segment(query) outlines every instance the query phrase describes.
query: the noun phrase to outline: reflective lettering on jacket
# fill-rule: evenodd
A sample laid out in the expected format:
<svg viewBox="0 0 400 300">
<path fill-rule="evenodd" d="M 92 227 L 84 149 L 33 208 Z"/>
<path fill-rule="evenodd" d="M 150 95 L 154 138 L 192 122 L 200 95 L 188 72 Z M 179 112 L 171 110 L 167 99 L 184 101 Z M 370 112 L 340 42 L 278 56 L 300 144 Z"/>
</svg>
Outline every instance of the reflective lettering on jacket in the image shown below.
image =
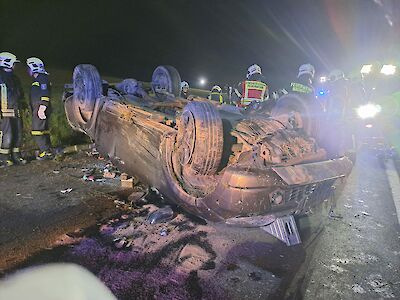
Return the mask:
<svg viewBox="0 0 400 300">
<path fill-rule="evenodd" d="M 293 92 L 308 94 L 313 93 L 313 89 L 308 86 L 298 83 L 292 82 L 291 84 L 291 88 Z"/>
<path fill-rule="evenodd" d="M 259 81 L 251 81 L 247 80 L 243 82 L 242 89 L 243 89 L 241 102 L 241 106 L 247 106 L 253 101 L 263 101 L 265 100 L 268 89 L 268 87 L 266 83 Z"/>
</svg>

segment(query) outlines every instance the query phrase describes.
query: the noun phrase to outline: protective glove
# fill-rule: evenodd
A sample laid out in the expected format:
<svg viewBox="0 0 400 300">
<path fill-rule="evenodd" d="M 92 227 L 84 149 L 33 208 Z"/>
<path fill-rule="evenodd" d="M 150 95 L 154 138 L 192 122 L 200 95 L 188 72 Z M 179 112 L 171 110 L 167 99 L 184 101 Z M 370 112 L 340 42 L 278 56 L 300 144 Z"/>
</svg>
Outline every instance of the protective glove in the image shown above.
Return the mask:
<svg viewBox="0 0 400 300">
<path fill-rule="evenodd" d="M 39 119 L 44 120 L 47 118 L 45 112 L 47 108 L 45 105 L 40 105 L 38 111 L 38 115 Z"/>
</svg>

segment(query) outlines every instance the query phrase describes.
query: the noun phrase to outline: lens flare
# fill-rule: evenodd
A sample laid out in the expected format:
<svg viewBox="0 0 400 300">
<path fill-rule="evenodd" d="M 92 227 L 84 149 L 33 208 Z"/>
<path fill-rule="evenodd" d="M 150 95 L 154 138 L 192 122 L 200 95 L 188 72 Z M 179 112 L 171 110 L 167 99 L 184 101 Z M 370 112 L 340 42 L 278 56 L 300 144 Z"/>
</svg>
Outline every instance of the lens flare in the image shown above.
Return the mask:
<svg viewBox="0 0 400 300">
<path fill-rule="evenodd" d="M 357 115 L 362 119 L 374 118 L 381 110 L 381 106 L 376 104 L 370 103 L 367 104 L 359 107 L 358 107 L 356 111 L 357 111 Z"/>
</svg>

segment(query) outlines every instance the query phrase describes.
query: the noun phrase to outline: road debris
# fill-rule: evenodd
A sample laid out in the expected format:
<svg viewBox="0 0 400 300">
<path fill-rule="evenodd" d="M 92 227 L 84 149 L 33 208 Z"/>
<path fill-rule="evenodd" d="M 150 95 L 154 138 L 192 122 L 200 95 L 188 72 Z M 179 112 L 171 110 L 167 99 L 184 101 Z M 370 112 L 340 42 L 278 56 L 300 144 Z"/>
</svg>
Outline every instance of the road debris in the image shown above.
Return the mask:
<svg viewBox="0 0 400 300">
<path fill-rule="evenodd" d="M 62 195 L 63 194 L 66 194 L 70 193 L 73 189 L 72 188 L 68 188 L 60 191 Z"/>
<path fill-rule="evenodd" d="M 131 178 L 129 178 L 125 180 L 121 179 L 121 187 L 124 188 L 133 188 L 134 186 L 134 181 L 132 176 Z"/>
<path fill-rule="evenodd" d="M 150 224 L 164 223 L 173 219 L 174 215 L 174 213 L 170 206 L 166 206 L 166 207 L 161 208 L 149 214 L 146 221 Z"/>
<path fill-rule="evenodd" d="M 342 217 L 341 215 L 336 213 L 332 210 L 330 210 L 328 214 L 328 217 L 331 219 L 343 219 L 343 215 Z"/>
<path fill-rule="evenodd" d="M 360 294 L 364 294 L 365 292 L 365 291 L 359 284 L 355 284 L 352 286 L 352 290 L 356 293 Z"/>
<path fill-rule="evenodd" d="M 115 172 L 111 172 L 107 171 L 106 173 L 106 171 L 103 173 L 103 177 L 108 179 L 112 179 L 116 177 L 116 173 Z"/>
</svg>

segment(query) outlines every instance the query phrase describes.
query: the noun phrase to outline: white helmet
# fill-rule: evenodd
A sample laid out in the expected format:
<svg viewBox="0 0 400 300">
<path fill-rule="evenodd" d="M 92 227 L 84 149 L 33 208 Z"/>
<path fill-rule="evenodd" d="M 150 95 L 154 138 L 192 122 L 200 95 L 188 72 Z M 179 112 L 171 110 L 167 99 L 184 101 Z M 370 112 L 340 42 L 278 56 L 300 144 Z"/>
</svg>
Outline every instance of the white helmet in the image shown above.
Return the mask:
<svg viewBox="0 0 400 300">
<path fill-rule="evenodd" d="M 346 78 L 345 77 L 345 76 L 344 72 L 338 69 L 337 69 L 330 71 L 329 77 L 330 81 L 334 82 L 338 80 Z"/>
<path fill-rule="evenodd" d="M 13 67 L 16 62 L 20 62 L 14 54 L 7 52 L 1 52 L 0 55 L 0 67 L 11 68 L 9 69 L 13 68 Z"/>
<path fill-rule="evenodd" d="M 315 69 L 313 65 L 309 64 L 304 64 L 299 67 L 298 79 L 301 75 L 309 74 L 311 78 L 314 78 L 315 73 Z"/>
<path fill-rule="evenodd" d="M 189 85 L 188 82 L 184 81 L 182 81 L 181 84 L 181 89 L 185 88 L 189 89 Z"/>
<path fill-rule="evenodd" d="M 212 87 L 211 91 L 215 91 L 219 93 L 223 92 L 222 91 L 222 88 L 220 86 L 216 85 Z"/>
<path fill-rule="evenodd" d="M 262 74 L 262 71 L 260 66 L 256 64 L 254 64 L 250 66 L 247 71 L 247 76 L 245 77 L 249 78 L 251 75 L 255 74 L 259 73 L 257 74 Z"/>
<path fill-rule="evenodd" d="M 36 57 L 31 57 L 26 60 L 26 62 L 32 73 L 41 73 L 48 74 L 45 69 L 44 66 L 44 64 L 42 60 Z"/>
</svg>

